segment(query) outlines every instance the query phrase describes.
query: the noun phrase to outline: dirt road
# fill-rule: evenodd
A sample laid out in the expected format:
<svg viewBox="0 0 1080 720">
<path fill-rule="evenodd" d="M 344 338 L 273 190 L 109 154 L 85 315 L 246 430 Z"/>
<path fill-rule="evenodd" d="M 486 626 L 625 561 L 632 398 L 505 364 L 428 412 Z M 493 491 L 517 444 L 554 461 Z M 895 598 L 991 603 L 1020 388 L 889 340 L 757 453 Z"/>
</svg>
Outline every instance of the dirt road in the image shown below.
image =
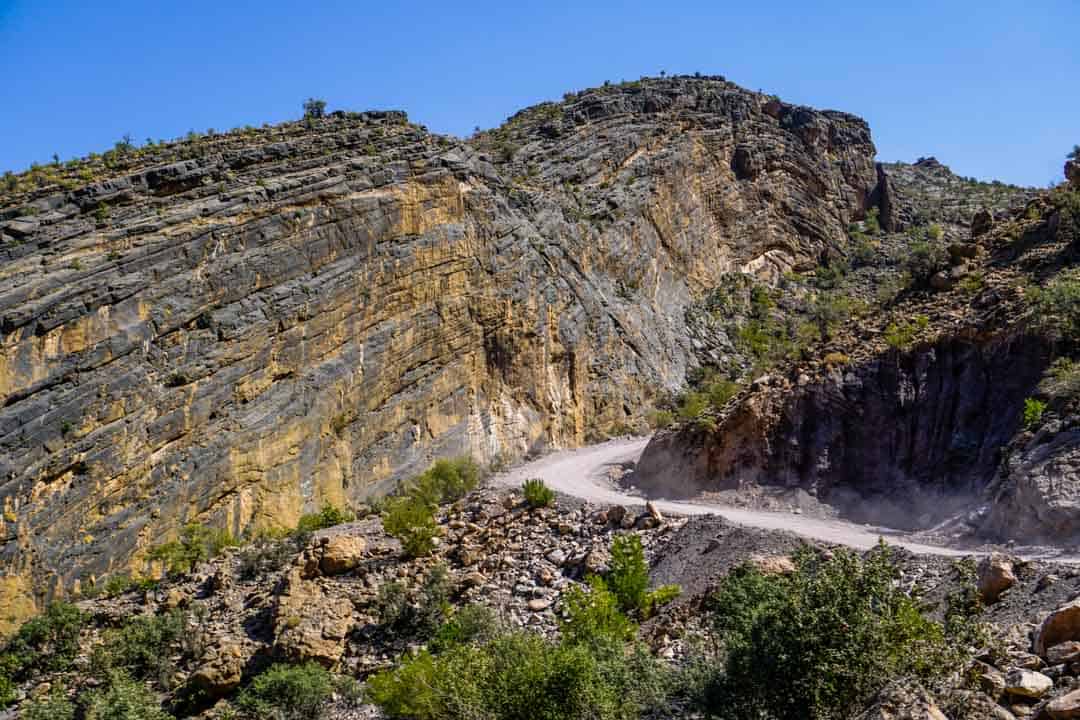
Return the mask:
<svg viewBox="0 0 1080 720">
<path fill-rule="evenodd" d="M 613 485 L 607 474 L 612 467 L 637 460 L 647 443 L 648 437 L 616 440 L 584 448 L 557 452 L 496 476 L 496 483 L 518 488 L 527 478 L 540 478 L 550 487 L 564 494 L 603 504 L 643 505 L 645 501 L 641 497 L 628 494 Z M 934 546 L 906 540 L 904 533 L 886 528 L 870 527 L 838 520 L 826 520 L 788 513 L 757 511 L 718 505 L 678 502 L 654 498 L 653 503 L 661 512 L 679 515 L 714 514 L 743 525 L 765 529 L 785 530 L 810 539 L 865 549 L 873 547 L 883 535 L 889 543 L 919 553 L 952 556 L 971 555 L 971 551 Z"/>
</svg>

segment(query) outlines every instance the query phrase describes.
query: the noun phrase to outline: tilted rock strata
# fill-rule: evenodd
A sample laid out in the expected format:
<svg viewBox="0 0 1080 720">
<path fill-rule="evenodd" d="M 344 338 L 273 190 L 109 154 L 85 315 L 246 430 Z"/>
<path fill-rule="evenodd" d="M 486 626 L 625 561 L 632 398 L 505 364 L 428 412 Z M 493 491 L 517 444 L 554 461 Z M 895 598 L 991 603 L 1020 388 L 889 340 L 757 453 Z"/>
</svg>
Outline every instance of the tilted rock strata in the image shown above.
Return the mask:
<svg viewBox="0 0 1080 720">
<path fill-rule="evenodd" d="M 695 360 L 681 308 L 724 271 L 738 268 L 769 274 L 814 258 L 838 243 L 873 182 L 873 149 L 865 123 L 850 116 L 795 107 L 715 79 L 674 79 L 589 91 L 563 103 L 529 110 L 505 127 L 520 145 L 510 158 L 494 158 L 482 140 L 474 147 L 431 135 L 397 113 L 371 113 L 220 136 L 188 148 L 182 160 L 155 149 L 144 166 L 70 191 L 41 191 L 0 212 L 4 266 L 0 274 L 0 462 L 4 579 L 0 602 L 17 617 L 32 609 L 26 597 L 69 590 L 127 565 L 188 520 L 226 526 L 236 533 L 252 527 L 288 526 L 326 501 L 343 504 L 389 487 L 442 455 L 469 453 L 484 461 L 546 446 L 572 446 L 609 432 L 643 426 L 643 414 L 658 391 L 679 386 Z"/>
</svg>

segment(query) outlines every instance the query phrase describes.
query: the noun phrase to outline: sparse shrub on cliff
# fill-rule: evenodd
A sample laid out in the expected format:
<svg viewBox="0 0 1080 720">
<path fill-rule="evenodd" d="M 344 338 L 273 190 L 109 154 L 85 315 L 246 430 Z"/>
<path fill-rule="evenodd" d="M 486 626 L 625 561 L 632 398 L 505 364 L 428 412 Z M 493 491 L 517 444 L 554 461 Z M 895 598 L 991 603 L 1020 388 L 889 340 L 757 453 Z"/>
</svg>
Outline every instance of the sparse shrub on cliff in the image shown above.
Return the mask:
<svg viewBox="0 0 1080 720">
<path fill-rule="evenodd" d="M 189 523 L 181 530 L 180 539 L 152 547 L 148 555 L 149 559 L 161 561 L 170 573 L 185 574 L 191 571 L 195 565 L 217 556 L 226 548 L 236 546 L 237 542 L 227 530 L 213 528 L 197 523 Z"/>
<path fill-rule="evenodd" d="M 965 661 L 966 646 L 947 636 L 942 625 L 923 616 L 917 603 L 895 583 L 899 571 L 888 548 L 883 545 L 864 558 L 842 549 L 825 558 L 809 548 L 796 555 L 796 570 L 791 576 L 767 575 L 750 565 L 735 569 L 723 582 L 711 602 L 715 628 L 723 645 L 724 661 L 703 693 L 705 709 L 721 718 L 761 717 L 818 720 L 847 717 L 877 690 L 896 677 L 912 677 L 931 682 L 948 675 Z"/>
<path fill-rule="evenodd" d="M 1049 367 L 1039 389 L 1049 397 L 1060 398 L 1069 401 L 1080 397 L 1080 363 L 1069 358 L 1059 358 Z"/>
<path fill-rule="evenodd" d="M 112 598 L 133 591 L 144 592 L 156 588 L 160 582 L 155 580 L 125 573 L 118 573 L 109 577 L 98 589 L 98 585 L 85 595 L 89 597 L 101 596 L 107 598 Z"/>
<path fill-rule="evenodd" d="M 327 104 L 325 100 L 314 98 L 310 98 L 303 103 L 304 119 L 319 119 L 324 117 Z"/>
<path fill-rule="evenodd" d="M 257 676 L 237 696 L 236 704 L 242 712 L 244 717 L 253 720 L 316 720 L 323 716 L 326 704 L 335 689 L 330 673 L 314 662 L 308 662 L 300 665 L 276 664 Z"/>
<path fill-rule="evenodd" d="M 490 642 L 503 633 L 502 621 L 492 609 L 480 604 L 472 603 L 460 608 L 453 612 L 437 631 L 429 644 L 430 649 L 437 654 L 456 646 L 468 644 L 480 644 Z"/>
<path fill-rule="evenodd" d="M 927 236 L 934 241 L 939 241 L 943 239 L 944 235 L 944 230 L 940 224 L 936 223 L 931 223 L 927 229 Z"/>
<path fill-rule="evenodd" d="M 880 234 L 881 230 L 880 219 L 879 221 L 880 211 L 878 207 L 872 207 L 868 209 L 864 223 L 868 234 L 875 235 Z"/>
<path fill-rule="evenodd" d="M 1080 270 L 1074 269 L 1059 274 L 1043 288 L 1033 289 L 1030 293 L 1031 301 L 1037 311 L 1038 318 L 1043 327 L 1067 340 L 1075 343 L 1080 336 Z"/>
<path fill-rule="evenodd" d="M 845 322 L 851 317 L 853 310 L 853 301 L 847 296 L 834 293 L 819 292 L 814 298 L 809 307 L 809 318 L 817 328 L 819 337 L 822 342 L 828 341 L 838 326 Z"/>
<path fill-rule="evenodd" d="M 648 416 L 648 421 L 650 426 L 655 429 L 663 429 L 669 427 L 674 421 L 674 415 L 669 409 L 655 409 Z"/>
<path fill-rule="evenodd" d="M 555 494 L 541 479 L 534 478 L 525 480 L 523 486 L 523 491 L 526 502 L 532 508 L 536 509 L 553 505 L 555 501 Z"/>
<path fill-rule="evenodd" d="M 924 315 L 917 315 L 913 319 L 890 323 L 885 329 L 883 337 L 889 347 L 899 350 L 906 350 L 911 346 L 918 334 L 929 327 L 929 318 Z"/>
<path fill-rule="evenodd" d="M 933 275 L 947 266 L 948 258 L 946 249 L 937 244 L 924 241 L 917 241 L 911 245 L 909 254 L 904 263 L 904 269 L 913 284 L 920 286 L 925 286 Z"/>
<path fill-rule="evenodd" d="M 1024 406 L 1022 412 L 1022 424 L 1025 429 L 1031 431 L 1035 430 L 1041 425 L 1043 416 L 1047 406 L 1045 402 L 1031 397 L 1024 400 Z"/>
</svg>

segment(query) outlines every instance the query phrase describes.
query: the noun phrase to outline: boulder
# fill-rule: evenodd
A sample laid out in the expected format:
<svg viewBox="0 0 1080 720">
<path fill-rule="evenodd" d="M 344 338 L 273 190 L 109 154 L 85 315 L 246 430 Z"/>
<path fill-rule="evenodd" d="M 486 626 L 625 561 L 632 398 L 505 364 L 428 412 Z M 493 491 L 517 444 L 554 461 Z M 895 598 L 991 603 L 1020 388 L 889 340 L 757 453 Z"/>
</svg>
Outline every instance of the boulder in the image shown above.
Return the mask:
<svg viewBox="0 0 1080 720">
<path fill-rule="evenodd" d="M 1053 680 L 1044 674 L 1035 671 L 1018 668 L 1012 668 L 1005 675 L 1006 692 L 1011 695 L 1025 698 L 1038 699 L 1046 695 L 1053 687 Z"/>
<path fill-rule="evenodd" d="M 794 573 L 797 569 L 792 557 L 785 555 L 755 555 L 750 558 L 749 563 L 755 567 L 758 571 L 766 575 L 789 575 Z"/>
<path fill-rule="evenodd" d="M 593 547 L 585 556 L 582 563 L 582 568 L 586 574 L 597 575 L 603 575 L 608 571 L 611 560 L 611 556 L 606 546 L 599 544 Z"/>
<path fill-rule="evenodd" d="M 364 557 L 367 546 L 363 537 L 341 534 L 322 538 L 321 545 L 321 555 L 319 565 L 321 572 L 325 575 L 338 575 L 354 569 L 360 564 Z"/>
<path fill-rule="evenodd" d="M 977 238 L 989 232 L 993 225 L 994 220 L 992 213 L 987 209 L 983 208 L 976 212 L 971 221 L 971 238 Z"/>
<path fill-rule="evenodd" d="M 979 661 L 974 661 L 970 674 L 984 694 L 996 701 L 1004 695 L 1006 688 L 1005 676 L 995 668 L 988 664 Z"/>
<path fill-rule="evenodd" d="M 989 604 L 996 603 L 1000 598 L 1001 594 L 1013 586 L 1017 580 L 1014 571 L 1014 564 L 1012 559 L 1003 554 L 995 552 L 980 561 L 977 568 L 977 585 L 978 591 L 984 603 Z"/>
<path fill-rule="evenodd" d="M 1080 600 L 1076 600 L 1059 608 L 1048 615 L 1036 632 L 1034 643 L 1034 652 L 1042 657 L 1046 657 L 1049 649 L 1060 644 L 1071 641 L 1080 641 Z"/>
<path fill-rule="evenodd" d="M 241 643 L 226 639 L 218 639 L 208 647 L 201 664 L 188 678 L 187 689 L 195 691 L 210 700 L 216 700 L 226 696 L 240 685 L 245 667 L 252 653 Z"/>
<path fill-rule="evenodd" d="M 1076 641 L 1069 641 L 1052 646 L 1047 649 L 1045 657 L 1049 664 L 1054 665 L 1065 663 L 1071 663 L 1080 660 L 1080 642 Z"/>
<path fill-rule="evenodd" d="M 893 682 L 880 692 L 869 709 L 857 717 L 857 720 L 948 720 L 932 697 L 921 685 L 902 682 Z"/>
<path fill-rule="evenodd" d="M 1080 717 L 1080 690 L 1075 690 L 1050 701 L 1045 707 L 1046 713 L 1054 720 L 1072 720 Z"/>
<path fill-rule="evenodd" d="M 299 569 L 294 569 L 283 584 L 283 591 L 277 598 L 274 608 L 274 626 L 275 648 L 278 654 L 296 662 L 312 660 L 328 668 L 336 666 L 344 653 L 346 636 L 353 626 L 352 603 L 348 598 L 329 595 L 317 581 L 306 580 L 301 577 Z"/>
</svg>

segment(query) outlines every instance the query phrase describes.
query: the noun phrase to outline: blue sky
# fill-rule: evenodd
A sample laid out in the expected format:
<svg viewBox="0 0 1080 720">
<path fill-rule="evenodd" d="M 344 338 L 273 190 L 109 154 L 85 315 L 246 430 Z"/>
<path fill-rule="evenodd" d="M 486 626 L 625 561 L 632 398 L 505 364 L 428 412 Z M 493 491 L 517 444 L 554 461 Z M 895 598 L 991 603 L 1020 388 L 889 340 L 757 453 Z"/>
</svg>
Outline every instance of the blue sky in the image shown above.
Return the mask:
<svg viewBox="0 0 1080 720">
<path fill-rule="evenodd" d="M 1060 178 L 1064 155 L 1080 138 L 1080 3 L 1075 0 L 852 2 L 669 0 L 665 2 L 430 2 L 185 0 L 181 2 L 54 0 L 0 0 L 0 67 L 4 72 L 0 126 L 0 169 L 20 169 L 58 153 L 63 159 L 106 149 L 127 132 L 139 140 L 295 118 L 306 96 L 325 97 L 331 109 L 401 108 L 434 131 L 468 136 L 475 126 L 492 127 L 522 107 L 580 88 L 661 72 L 721 74 L 746 87 L 775 93 L 788 101 L 853 112 L 869 120 L 881 160 L 909 160 L 933 154 L 960 174 L 1039 186 Z"/>
</svg>

